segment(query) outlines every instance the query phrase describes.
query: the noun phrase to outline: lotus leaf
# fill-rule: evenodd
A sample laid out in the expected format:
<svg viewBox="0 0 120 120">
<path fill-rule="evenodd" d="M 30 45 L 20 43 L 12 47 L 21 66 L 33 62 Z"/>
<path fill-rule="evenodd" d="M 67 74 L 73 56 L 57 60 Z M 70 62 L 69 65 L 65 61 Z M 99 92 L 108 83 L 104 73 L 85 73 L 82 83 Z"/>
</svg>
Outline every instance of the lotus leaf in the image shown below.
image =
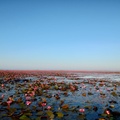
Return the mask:
<svg viewBox="0 0 120 120">
<path fill-rule="evenodd" d="M 62 109 L 68 109 L 69 107 L 69 105 L 68 104 L 64 104 L 62 107 Z"/>
<path fill-rule="evenodd" d="M 57 112 L 57 116 L 60 118 L 62 118 L 64 116 L 63 113 L 59 112 Z"/>
<path fill-rule="evenodd" d="M 47 113 L 47 114 L 52 120 L 54 117 L 54 115 L 52 111 L 48 110 Z"/>
<path fill-rule="evenodd" d="M 86 93 L 82 93 L 82 96 L 86 97 Z"/>
<path fill-rule="evenodd" d="M 113 91 L 112 93 L 111 91 L 111 96 L 112 94 L 115 98 L 117 95 L 117 93 Z"/>
<path fill-rule="evenodd" d="M 26 116 L 26 115 L 23 115 L 18 119 L 23 120 L 29 120 L 31 119 Z"/>
</svg>

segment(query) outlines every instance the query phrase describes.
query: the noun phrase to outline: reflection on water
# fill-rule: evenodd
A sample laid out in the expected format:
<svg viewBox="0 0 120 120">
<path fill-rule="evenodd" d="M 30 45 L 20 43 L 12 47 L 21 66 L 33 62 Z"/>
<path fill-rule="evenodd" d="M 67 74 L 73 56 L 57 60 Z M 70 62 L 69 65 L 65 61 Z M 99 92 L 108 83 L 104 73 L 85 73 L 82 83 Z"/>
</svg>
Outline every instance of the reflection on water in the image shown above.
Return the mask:
<svg viewBox="0 0 120 120">
<path fill-rule="evenodd" d="M 79 109 L 84 107 L 85 111 L 85 115 L 86 119 L 90 120 L 94 120 L 100 118 L 105 118 L 109 119 L 109 116 L 102 116 L 103 113 L 104 115 L 104 110 L 108 108 L 110 108 L 113 112 L 115 111 L 120 112 L 120 85 L 119 83 L 120 79 L 120 75 L 118 74 L 101 74 L 87 73 L 89 74 L 83 73 L 73 73 L 72 75 L 70 74 L 67 76 L 56 76 L 52 75 L 39 77 L 40 76 L 32 76 L 26 77 L 23 79 L 13 80 L 6 82 L 4 80 L 0 79 L 1 81 L 1 85 L 5 83 L 5 87 L 1 87 L 0 90 L 0 95 L 1 97 L 4 93 L 4 99 L 1 99 L 0 109 L 2 110 L 3 109 L 5 111 L 2 111 L 1 116 L 2 119 L 8 119 L 12 120 L 12 118 L 8 116 L 3 117 L 2 114 L 7 114 L 6 110 L 6 106 L 3 106 L 2 103 L 7 101 L 10 95 L 14 98 L 14 101 L 17 101 L 20 97 L 25 104 L 25 94 L 27 91 L 25 92 L 26 88 L 28 91 L 31 87 L 32 88 L 30 91 L 34 90 L 31 86 L 37 86 L 39 91 L 41 91 L 41 95 L 36 91 L 35 95 L 32 99 L 31 102 L 32 101 L 31 105 L 27 107 L 31 110 L 32 113 L 30 118 L 34 120 L 37 116 L 33 109 L 32 111 L 32 107 L 35 106 L 37 107 L 36 110 L 41 108 L 37 105 L 42 99 L 44 97 L 46 98 L 47 104 L 48 105 L 53 107 L 53 112 L 58 111 L 58 109 L 65 115 L 67 115 L 60 119 L 66 119 L 69 118 L 69 120 L 75 119 L 77 120 L 79 115 Z M 60 108 L 61 100 L 63 100 L 64 104 L 68 104 L 70 108 L 71 109 L 75 109 L 76 110 L 71 110 L 65 111 Z M 11 107 L 16 108 L 21 111 L 20 108 L 19 104 L 14 103 L 16 104 L 11 105 Z M 70 90 L 70 85 L 77 86 L 77 90 L 73 91 Z M 49 88 L 47 89 L 42 88 L 40 84 L 45 84 L 49 85 Z M 93 107 L 97 107 L 99 109 L 96 111 L 94 111 Z M 57 94 L 60 98 L 58 99 L 54 98 Z M 115 120 L 120 119 L 119 114 Z M 59 119 L 60 118 L 54 117 L 55 120 Z M 64 90 L 60 89 L 62 88 L 66 89 Z M 109 102 L 112 101 L 114 102 Z"/>
</svg>

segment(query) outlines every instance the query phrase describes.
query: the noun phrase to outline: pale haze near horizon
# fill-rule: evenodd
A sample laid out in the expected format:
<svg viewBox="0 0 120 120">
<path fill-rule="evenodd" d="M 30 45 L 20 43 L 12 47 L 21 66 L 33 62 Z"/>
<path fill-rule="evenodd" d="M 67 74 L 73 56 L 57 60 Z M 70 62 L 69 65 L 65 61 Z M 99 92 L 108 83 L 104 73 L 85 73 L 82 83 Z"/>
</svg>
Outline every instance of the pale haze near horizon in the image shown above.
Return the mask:
<svg viewBox="0 0 120 120">
<path fill-rule="evenodd" d="M 1 0 L 0 3 L 0 69 L 34 70 L 85 70 L 120 71 L 120 6 L 120 1 L 118 0 L 115 1 L 111 0 L 88 0 L 84 1 L 72 0 L 26 0 L 22 0 L 18 1 L 14 0 Z"/>
</svg>

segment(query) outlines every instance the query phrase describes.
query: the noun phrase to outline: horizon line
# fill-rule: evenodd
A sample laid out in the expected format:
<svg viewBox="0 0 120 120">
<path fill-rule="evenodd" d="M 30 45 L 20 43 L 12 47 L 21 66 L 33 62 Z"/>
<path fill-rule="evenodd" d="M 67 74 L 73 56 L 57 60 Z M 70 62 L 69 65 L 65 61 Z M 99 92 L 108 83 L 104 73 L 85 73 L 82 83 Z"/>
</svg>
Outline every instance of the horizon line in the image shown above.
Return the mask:
<svg viewBox="0 0 120 120">
<path fill-rule="evenodd" d="M 0 71 L 53 71 L 58 72 L 56 71 L 60 72 L 64 71 L 62 72 L 104 72 L 102 73 L 107 72 L 113 73 L 116 72 L 120 72 L 119 70 L 112 70 L 114 71 L 110 70 L 69 70 L 55 69 L 57 70 L 50 69 L 52 70 L 48 69 L 0 69 Z"/>
</svg>

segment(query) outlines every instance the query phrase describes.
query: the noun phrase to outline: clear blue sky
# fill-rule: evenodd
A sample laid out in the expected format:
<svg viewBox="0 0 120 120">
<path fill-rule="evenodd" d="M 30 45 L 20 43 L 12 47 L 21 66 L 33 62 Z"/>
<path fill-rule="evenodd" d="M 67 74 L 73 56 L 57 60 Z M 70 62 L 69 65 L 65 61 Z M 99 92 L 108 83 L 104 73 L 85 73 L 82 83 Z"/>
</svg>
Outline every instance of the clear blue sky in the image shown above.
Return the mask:
<svg viewBox="0 0 120 120">
<path fill-rule="evenodd" d="M 29 69 L 52 70 L 107 70 L 120 71 L 120 0 L 0 0 L 0 69 Z"/>
</svg>

